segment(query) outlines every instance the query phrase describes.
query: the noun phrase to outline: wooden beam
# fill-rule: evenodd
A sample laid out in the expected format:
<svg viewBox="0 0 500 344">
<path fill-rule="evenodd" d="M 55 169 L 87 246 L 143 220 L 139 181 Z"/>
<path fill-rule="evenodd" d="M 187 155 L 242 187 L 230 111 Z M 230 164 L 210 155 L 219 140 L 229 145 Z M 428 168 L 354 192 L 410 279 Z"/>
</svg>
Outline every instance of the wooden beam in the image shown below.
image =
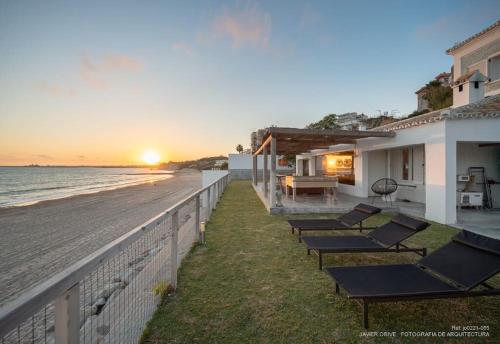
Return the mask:
<svg viewBox="0 0 500 344">
<path fill-rule="evenodd" d="M 266 145 L 270 144 L 270 143 L 272 136 L 269 136 L 269 138 L 268 136 L 264 142 L 263 141 L 260 147 L 253 153 L 253 155 L 257 155 L 260 154 L 260 153 Z"/>
<path fill-rule="evenodd" d="M 302 129 L 292 128 L 272 127 L 267 129 L 271 136 L 274 136 L 278 138 L 284 138 L 288 135 L 289 137 L 298 136 L 304 136 L 302 137 L 311 136 L 322 137 L 335 136 L 341 136 L 353 138 L 381 137 L 391 137 L 395 136 L 395 133 L 391 131 L 355 131 L 336 129 Z"/>
<path fill-rule="evenodd" d="M 270 202 L 269 206 L 272 207 L 276 206 L 276 138 L 272 138 L 270 146 L 271 150 L 271 161 L 270 182 L 270 187 L 269 202 Z"/>
<path fill-rule="evenodd" d="M 500 143 L 496 142 L 498 143 L 486 143 L 478 144 L 479 149 L 480 148 L 487 147 L 493 147 L 500 146 Z"/>
<path fill-rule="evenodd" d="M 264 158 L 263 167 L 263 185 L 264 195 L 267 196 L 268 192 L 268 186 L 267 188 L 268 178 L 268 153 L 267 155 L 268 150 L 267 146 L 264 146 L 263 151 L 263 160 Z"/>
</svg>

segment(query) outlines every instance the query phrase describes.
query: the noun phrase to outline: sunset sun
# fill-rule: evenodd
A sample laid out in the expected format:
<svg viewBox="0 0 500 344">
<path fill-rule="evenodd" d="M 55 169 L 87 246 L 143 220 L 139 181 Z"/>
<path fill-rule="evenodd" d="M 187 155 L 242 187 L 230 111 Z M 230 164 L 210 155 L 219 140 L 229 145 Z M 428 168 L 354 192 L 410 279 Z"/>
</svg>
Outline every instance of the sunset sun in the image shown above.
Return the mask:
<svg viewBox="0 0 500 344">
<path fill-rule="evenodd" d="M 150 165 L 153 165 L 159 163 L 160 159 L 160 155 L 156 151 L 150 150 L 144 151 L 141 157 L 142 161 Z"/>
</svg>

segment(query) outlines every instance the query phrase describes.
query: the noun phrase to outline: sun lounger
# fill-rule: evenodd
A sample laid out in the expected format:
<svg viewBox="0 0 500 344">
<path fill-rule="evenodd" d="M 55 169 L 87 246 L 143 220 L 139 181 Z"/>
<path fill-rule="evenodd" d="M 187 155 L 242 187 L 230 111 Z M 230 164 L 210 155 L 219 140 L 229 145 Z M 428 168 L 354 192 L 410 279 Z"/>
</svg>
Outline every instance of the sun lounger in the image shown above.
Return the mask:
<svg viewBox="0 0 500 344">
<path fill-rule="evenodd" d="M 351 211 L 342 215 L 336 219 L 308 219 L 288 220 L 288 222 L 291 226 L 291 231 L 293 235 L 296 229 L 299 235 L 299 242 L 301 242 L 301 236 L 303 231 L 313 231 L 336 230 L 348 230 L 359 229 L 360 233 L 364 229 L 373 229 L 377 227 L 363 227 L 363 221 L 372 216 L 381 212 L 381 209 L 370 205 L 360 203 Z M 353 228 L 354 225 L 358 225 L 358 227 Z"/>
<path fill-rule="evenodd" d="M 308 256 L 312 251 L 318 255 L 319 269 L 322 270 L 322 259 L 324 254 L 333 253 L 379 252 L 415 252 L 423 256 L 426 256 L 426 248 L 410 248 L 401 243 L 406 239 L 429 226 L 429 223 L 409 217 L 402 214 L 400 214 L 391 219 L 391 221 L 381 226 L 364 236 L 357 235 L 351 236 L 302 236 L 302 240 L 307 246 Z"/>
<path fill-rule="evenodd" d="M 347 296 L 361 302 L 363 309 L 363 326 L 368 329 L 368 303 L 431 299 L 438 298 L 449 298 L 487 296 L 500 295 L 500 289 L 492 287 L 485 282 L 500 271 L 500 240 L 494 239 L 466 231 L 461 231 L 451 241 L 428 256 L 421 259 L 415 264 L 380 265 L 375 266 L 337 267 L 326 268 L 326 270 L 335 281 L 335 291 L 339 293 L 339 286 L 347 292 Z M 478 290 L 479 285 L 483 287 Z"/>
</svg>

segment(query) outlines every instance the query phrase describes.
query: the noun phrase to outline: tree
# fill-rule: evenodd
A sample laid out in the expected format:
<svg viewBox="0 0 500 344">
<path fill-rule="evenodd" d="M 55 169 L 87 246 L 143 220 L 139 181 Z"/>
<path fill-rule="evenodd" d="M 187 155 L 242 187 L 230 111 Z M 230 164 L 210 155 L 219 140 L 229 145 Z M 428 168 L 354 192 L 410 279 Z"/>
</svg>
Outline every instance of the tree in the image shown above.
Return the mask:
<svg viewBox="0 0 500 344">
<path fill-rule="evenodd" d="M 240 144 L 239 144 L 236 146 L 236 150 L 240 155 L 243 151 L 244 150 L 242 145 Z"/>
<path fill-rule="evenodd" d="M 451 87 L 447 86 L 443 86 L 440 82 L 436 80 L 431 80 L 426 86 L 426 94 L 422 97 L 427 100 L 429 107 L 433 110 L 437 110 L 449 107 L 453 104 L 453 93 Z"/>
<path fill-rule="evenodd" d="M 335 122 L 337 122 L 337 115 L 335 114 L 329 114 L 321 119 L 320 121 L 311 123 L 305 127 L 308 129 L 335 129 L 339 128 L 339 125 Z"/>
</svg>

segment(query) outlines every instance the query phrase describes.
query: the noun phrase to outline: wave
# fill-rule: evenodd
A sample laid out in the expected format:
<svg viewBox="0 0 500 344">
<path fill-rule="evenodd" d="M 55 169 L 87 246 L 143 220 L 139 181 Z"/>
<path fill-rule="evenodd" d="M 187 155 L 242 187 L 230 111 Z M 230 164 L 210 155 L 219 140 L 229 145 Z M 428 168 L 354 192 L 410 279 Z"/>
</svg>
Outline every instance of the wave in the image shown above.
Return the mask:
<svg viewBox="0 0 500 344">
<path fill-rule="evenodd" d="M 98 170 L 72 169 L 61 170 L 56 173 L 35 173 L 24 170 L 0 175 L 0 208 L 25 206 L 35 204 L 44 201 L 60 199 L 85 194 L 89 194 L 112 190 L 141 184 L 152 183 L 173 177 L 173 173 L 168 171 L 152 172 L 121 170 L 110 173 L 109 168 L 105 171 Z"/>
</svg>

